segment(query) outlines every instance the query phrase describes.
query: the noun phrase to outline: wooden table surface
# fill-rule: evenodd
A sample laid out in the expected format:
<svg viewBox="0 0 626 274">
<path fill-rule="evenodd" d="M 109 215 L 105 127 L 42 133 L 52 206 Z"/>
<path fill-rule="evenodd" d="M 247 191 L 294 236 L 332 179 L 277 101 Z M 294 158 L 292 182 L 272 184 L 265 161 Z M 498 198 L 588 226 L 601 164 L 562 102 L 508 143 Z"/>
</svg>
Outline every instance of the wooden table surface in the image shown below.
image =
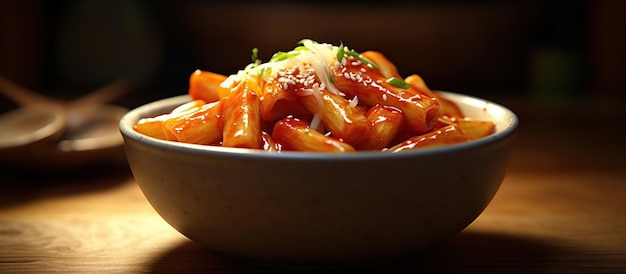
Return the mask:
<svg viewBox="0 0 626 274">
<path fill-rule="evenodd" d="M 563 105 L 521 104 L 516 101 L 509 102 L 521 118 L 521 124 L 508 174 L 495 198 L 479 218 L 458 235 L 433 250 L 378 267 L 354 270 L 358 273 L 412 272 L 479 273 L 491 272 L 554 273 L 571 272 L 594 273 L 626 273 L 626 151 L 624 127 L 626 115 L 618 103 L 602 101 L 591 104 L 580 102 Z M 247 264 L 212 252 L 186 239 L 162 220 L 145 200 L 126 165 L 115 164 L 95 167 L 68 175 L 25 174 L 4 168 L 0 176 L 0 272 L 43 272 L 52 271 L 80 273 L 97 272 L 132 273 L 145 272 L 270 273 L 287 271 Z"/>
</svg>

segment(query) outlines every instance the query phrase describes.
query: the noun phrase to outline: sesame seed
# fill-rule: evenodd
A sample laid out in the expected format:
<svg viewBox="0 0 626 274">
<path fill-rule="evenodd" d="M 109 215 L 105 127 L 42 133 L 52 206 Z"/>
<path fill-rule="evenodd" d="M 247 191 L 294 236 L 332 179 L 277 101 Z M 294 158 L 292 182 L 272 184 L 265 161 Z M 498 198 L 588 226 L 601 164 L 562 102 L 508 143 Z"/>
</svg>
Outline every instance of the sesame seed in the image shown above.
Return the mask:
<svg viewBox="0 0 626 274">
<path fill-rule="evenodd" d="M 286 80 L 285 78 L 285 83 L 292 85 L 294 85 L 297 83 L 293 80 L 288 78 Z"/>
</svg>

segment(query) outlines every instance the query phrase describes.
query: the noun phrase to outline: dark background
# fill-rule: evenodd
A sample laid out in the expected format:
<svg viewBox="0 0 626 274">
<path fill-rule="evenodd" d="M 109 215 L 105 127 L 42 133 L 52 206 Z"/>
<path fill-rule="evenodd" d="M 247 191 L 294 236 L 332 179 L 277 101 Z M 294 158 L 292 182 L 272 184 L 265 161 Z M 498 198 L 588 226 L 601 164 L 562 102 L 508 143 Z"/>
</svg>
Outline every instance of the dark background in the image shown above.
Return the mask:
<svg viewBox="0 0 626 274">
<path fill-rule="evenodd" d="M 452 91 L 490 98 L 505 96 L 529 97 L 555 101 L 578 100 L 596 96 L 624 98 L 626 91 L 626 38 L 625 1 L 613 0 L 587 1 L 393 1 L 368 2 L 356 1 L 316 1 L 304 2 L 272 1 L 260 3 L 240 1 L 76 1 L 11 0 L 0 2 L 0 73 L 33 90 L 64 99 L 72 99 L 121 77 L 131 77 L 139 83 L 134 91 L 115 102 L 130 107 L 161 98 L 186 93 L 189 75 L 197 68 L 230 75 L 250 62 L 251 48 L 260 48 L 260 57 L 265 61 L 275 51 L 292 49 L 302 37 L 335 44 L 341 42 L 358 51 L 379 50 L 395 63 L 402 75 L 420 74 L 431 88 Z M 1 99 L 4 110 L 13 106 L 7 99 Z"/>
</svg>

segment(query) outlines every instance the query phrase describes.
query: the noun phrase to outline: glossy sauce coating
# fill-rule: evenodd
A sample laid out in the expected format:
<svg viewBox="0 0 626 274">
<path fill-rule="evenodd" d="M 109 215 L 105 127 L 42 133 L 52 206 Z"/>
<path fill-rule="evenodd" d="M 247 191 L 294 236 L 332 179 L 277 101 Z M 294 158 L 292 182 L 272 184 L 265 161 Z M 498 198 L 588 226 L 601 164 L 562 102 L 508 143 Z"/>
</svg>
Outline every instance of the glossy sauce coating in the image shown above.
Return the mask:
<svg viewBox="0 0 626 274">
<path fill-rule="evenodd" d="M 196 104 L 188 103 L 167 114 L 152 118 L 144 118 L 135 125 L 136 130 L 151 137 L 173 141 L 273 151 L 288 151 L 352 152 L 359 150 L 372 150 L 396 152 L 431 146 L 447 145 L 481 138 L 494 132 L 494 124 L 489 121 L 475 121 L 466 118 L 455 103 L 430 90 L 421 77 L 415 74 L 403 79 L 394 64 L 380 52 L 368 51 L 361 54 L 342 46 L 338 47 L 305 39 L 302 45 L 289 52 L 278 52 L 267 63 L 253 62 L 238 72 L 229 76 L 198 70 L 191 73 L 189 94 Z"/>
</svg>

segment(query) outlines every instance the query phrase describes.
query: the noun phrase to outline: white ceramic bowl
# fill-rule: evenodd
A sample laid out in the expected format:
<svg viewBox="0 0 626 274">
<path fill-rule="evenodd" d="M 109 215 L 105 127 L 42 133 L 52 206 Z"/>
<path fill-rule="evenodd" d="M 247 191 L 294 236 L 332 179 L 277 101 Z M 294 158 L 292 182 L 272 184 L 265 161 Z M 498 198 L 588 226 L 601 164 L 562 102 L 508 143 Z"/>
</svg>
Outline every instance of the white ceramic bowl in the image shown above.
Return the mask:
<svg viewBox="0 0 626 274">
<path fill-rule="evenodd" d="M 136 181 L 150 203 L 162 218 L 188 238 L 217 252 L 257 263 L 290 267 L 342 267 L 384 263 L 422 251 L 455 235 L 475 220 L 492 199 L 504 179 L 515 133 L 518 127 L 518 118 L 512 111 L 498 104 L 465 95 L 443 92 L 444 96 L 459 104 L 463 111 L 472 118 L 493 120 L 496 124 L 496 133 L 488 137 L 462 144 L 397 153 L 363 152 L 344 154 L 290 152 L 274 153 L 244 149 L 216 147 L 161 141 L 135 132 L 132 127 L 139 119 L 167 112 L 190 99 L 184 95 L 153 102 L 130 111 L 121 120 L 120 125 L 128 160 Z"/>
</svg>

